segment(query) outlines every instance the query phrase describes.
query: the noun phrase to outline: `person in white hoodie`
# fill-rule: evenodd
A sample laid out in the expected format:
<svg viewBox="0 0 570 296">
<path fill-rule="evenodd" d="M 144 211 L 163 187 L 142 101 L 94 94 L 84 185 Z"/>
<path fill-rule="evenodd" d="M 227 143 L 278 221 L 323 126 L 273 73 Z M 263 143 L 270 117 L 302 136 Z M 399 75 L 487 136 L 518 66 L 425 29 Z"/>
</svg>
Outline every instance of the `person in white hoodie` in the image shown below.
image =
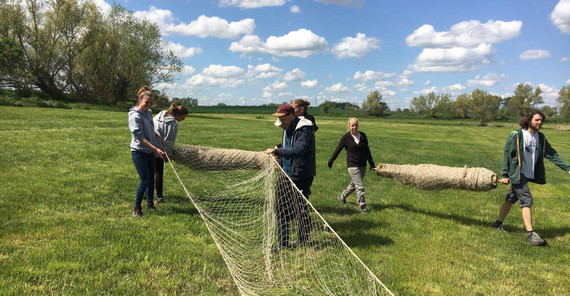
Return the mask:
<svg viewBox="0 0 570 296">
<path fill-rule="evenodd" d="M 183 105 L 178 106 L 171 104 L 168 110 L 164 110 L 158 113 L 153 119 L 155 132 L 159 135 L 162 140 L 161 142 L 164 152 L 168 155 L 172 152 L 177 134 L 178 126 L 177 122 L 185 120 L 185 119 L 188 114 L 188 110 Z M 155 155 L 156 171 L 156 181 L 155 179 L 157 202 L 164 202 L 163 187 L 164 163 L 166 159 L 161 158 L 159 155 Z"/>
<path fill-rule="evenodd" d="M 154 131 L 151 106 L 152 106 L 154 95 L 148 86 L 144 86 L 137 92 L 138 104 L 129 110 L 128 124 L 132 137 L 130 145 L 132 157 L 135 167 L 140 178 L 140 182 L 138 186 L 134 205 L 133 216 L 138 217 L 142 216 L 142 200 L 146 191 L 147 209 L 156 209 L 153 202 L 154 182 L 155 167 L 154 152 L 160 157 L 164 157 L 164 153 L 161 149 L 157 148 L 157 142 L 156 135 Z"/>
</svg>

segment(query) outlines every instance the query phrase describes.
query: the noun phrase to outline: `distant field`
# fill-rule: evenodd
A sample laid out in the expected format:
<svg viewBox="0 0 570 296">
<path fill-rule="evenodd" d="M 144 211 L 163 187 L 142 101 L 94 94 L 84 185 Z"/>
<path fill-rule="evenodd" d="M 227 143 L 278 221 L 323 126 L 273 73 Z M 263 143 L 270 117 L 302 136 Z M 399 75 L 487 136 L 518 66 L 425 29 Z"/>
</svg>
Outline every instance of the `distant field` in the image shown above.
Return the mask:
<svg viewBox="0 0 570 296">
<path fill-rule="evenodd" d="M 122 294 L 153 295 L 234 295 L 238 293 L 224 262 L 199 215 L 168 168 L 165 179 L 167 203 L 161 204 L 159 213 L 146 215 L 141 219 L 132 219 L 131 210 L 138 179 L 130 155 L 126 112 L 113 112 L 59 109 L 0 107 L 0 135 L 3 145 L 0 154 L 0 177 L 4 186 L 0 193 L 0 295 L 63 294 L 81 295 Z M 534 219 L 535 229 L 550 244 L 543 249 L 526 245 L 520 210 L 515 206 L 505 222 L 506 233 L 495 232 L 488 225 L 493 222 L 508 187 L 502 186 L 486 193 L 452 190 L 423 191 L 368 173 L 365 179 L 366 196 L 371 212 L 361 215 L 352 195 L 345 206 L 335 198 L 349 182 L 344 151 L 330 170 L 325 164 L 346 129 L 346 116 L 322 116 L 317 116 L 317 173 L 310 201 L 344 240 L 381 281 L 399 295 L 570 295 L 570 176 L 547 162 L 547 185 L 530 187 L 535 197 Z M 480 127 L 473 121 L 373 118 L 361 118 L 360 129 L 368 135 L 375 163 L 413 164 L 428 163 L 451 166 L 485 167 L 499 173 L 505 137 L 517 125 L 513 122 L 502 122 L 494 127 Z M 273 125 L 273 108 L 244 109 L 238 112 L 205 113 L 198 108 L 179 127 L 178 143 L 260 151 L 279 142 L 280 130 Z M 543 132 L 562 157 L 570 162 L 570 131 L 555 130 L 556 124 L 546 124 Z"/>
</svg>

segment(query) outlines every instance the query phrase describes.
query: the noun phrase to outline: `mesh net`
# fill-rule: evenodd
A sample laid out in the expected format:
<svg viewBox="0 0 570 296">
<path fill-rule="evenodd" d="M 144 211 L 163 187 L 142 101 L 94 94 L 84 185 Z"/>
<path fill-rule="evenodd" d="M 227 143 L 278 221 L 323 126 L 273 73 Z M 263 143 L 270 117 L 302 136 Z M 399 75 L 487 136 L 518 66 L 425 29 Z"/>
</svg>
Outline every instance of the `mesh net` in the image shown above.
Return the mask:
<svg viewBox="0 0 570 296">
<path fill-rule="evenodd" d="M 285 174 L 274 159 L 266 153 L 227 149 L 219 149 L 191 146 L 177 146 L 171 154 L 177 168 L 170 163 L 186 193 L 200 214 L 211 234 L 241 294 L 246 295 L 393 295 L 386 287 L 338 236 Z"/>
</svg>

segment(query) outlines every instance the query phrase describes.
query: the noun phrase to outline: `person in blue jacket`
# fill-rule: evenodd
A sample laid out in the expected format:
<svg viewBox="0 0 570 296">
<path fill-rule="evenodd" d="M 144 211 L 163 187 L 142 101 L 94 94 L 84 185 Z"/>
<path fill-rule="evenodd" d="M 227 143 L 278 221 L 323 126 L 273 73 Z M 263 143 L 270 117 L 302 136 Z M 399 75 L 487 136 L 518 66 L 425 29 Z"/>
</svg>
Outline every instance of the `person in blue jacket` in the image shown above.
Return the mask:
<svg viewBox="0 0 570 296">
<path fill-rule="evenodd" d="M 277 222 L 278 238 L 278 248 L 289 248 L 289 222 L 297 217 L 298 228 L 297 243 L 301 245 L 306 244 L 309 239 L 310 226 L 311 220 L 308 211 L 307 200 L 311 193 L 310 189 L 313 181 L 316 169 L 316 162 L 313 141 L 313 124 L 309 119 L 295 116 L 295 108 L 287 103 L 278 107 L 277 111 L 273 115 L 279 117 L 275 124 L 283 129 L 282 143 L 273 148 L 266 149 L 266 153 L 275 155 L 280 158 L 282 170 L 286 173 L 280 175 L 277 181 L 276 200 L 275 206 Z M 297 188 L 302 192 L 303 197 L 293 187 L 288 178 L 292 181 Z"/>
<path fill-rule="evenodd" d="M 496 221 L 492 226 L 498 230 L 503 231 L 503 221 L 510 211 L 513 204 L 519 201 L 519 205 L 522 211 L 522 216 L 527 232 L 527 242 L 532 245 L 542 246 L 547 244 L 546 240 L 542 239 L 534 231 L 532 223 L 532 214 L 533 198 L 527 184 L 529 182 L 540 184 L 546 184 L 544 160 L 545 158 L 570 174 L 570 167 L 558 154 L 555 149 L 551 147 L 544 134 L 538 131 L 541 129 L 546 117 L 543 113 L 537 110 L 532 110 L 519 121 L 521 129 L 514 131 L 508 136 L 504 150 L 502 168 L 502 179 L 499 181 L 504 184 L 512 184 L 501 207 Z"/>
<path fill-rule="evenodd" d="M 178 128 L 178 123 L 176 122 L 184 121 L 189 112 L 187 108 L 181 105 L 179 106 L 171 104 L 168 110 L 164 110 L 158 113 L 153 119 L 155 131 L 160 137 L 161 147 L 168 156 L 171 153 L 176 139 Z M 157 202 L 164 202 L 163 189 L 164 163 L 167 160 L 155 155 L 156 175 L 155 184 L 156 190 Z"/>
</svg>

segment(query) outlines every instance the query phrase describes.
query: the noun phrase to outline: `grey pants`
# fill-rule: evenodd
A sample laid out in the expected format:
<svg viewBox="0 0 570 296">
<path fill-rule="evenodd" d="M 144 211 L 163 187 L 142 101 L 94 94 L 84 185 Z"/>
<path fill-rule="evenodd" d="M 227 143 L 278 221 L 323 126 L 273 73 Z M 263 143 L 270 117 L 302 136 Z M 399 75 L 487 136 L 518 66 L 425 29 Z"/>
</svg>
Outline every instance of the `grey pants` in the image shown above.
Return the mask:
<svg viewBox="0 0 570 296">
<path fill-rule="evenodd" d="M 366 166 L 362 167 L 348 167 L 348 171 L 351 178 L 351 182 L 342 193 L 341 198 L 345 199 L 348 196 L 354 191 L 356 191 L 357 199 L 358 206 L 362 206 L 366 205 L 364 193 L 365 191 L 363 185 L 363 180 L 366 170 Z"/>
</svg>

